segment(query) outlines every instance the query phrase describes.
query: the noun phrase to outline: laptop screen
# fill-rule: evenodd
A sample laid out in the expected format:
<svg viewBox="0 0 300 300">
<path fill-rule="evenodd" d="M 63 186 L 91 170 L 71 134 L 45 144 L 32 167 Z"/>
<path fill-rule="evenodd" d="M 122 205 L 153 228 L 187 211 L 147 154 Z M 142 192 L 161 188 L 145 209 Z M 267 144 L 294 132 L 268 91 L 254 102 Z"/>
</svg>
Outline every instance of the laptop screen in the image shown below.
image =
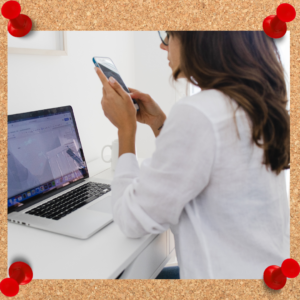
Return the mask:
<svg viewBox="0 0 300 300">
<path fill-rule="evenodd" d="M 8 207 L 19 207 L 33 198 L 59 188 L 63 187 L 88 175 L 85 161 L 73 113 L 71 107 L 63 107 L 68 109 L 57 109 L 45 110 L 37 112 L 14 115 L 8 117 Z"/>
</svg>

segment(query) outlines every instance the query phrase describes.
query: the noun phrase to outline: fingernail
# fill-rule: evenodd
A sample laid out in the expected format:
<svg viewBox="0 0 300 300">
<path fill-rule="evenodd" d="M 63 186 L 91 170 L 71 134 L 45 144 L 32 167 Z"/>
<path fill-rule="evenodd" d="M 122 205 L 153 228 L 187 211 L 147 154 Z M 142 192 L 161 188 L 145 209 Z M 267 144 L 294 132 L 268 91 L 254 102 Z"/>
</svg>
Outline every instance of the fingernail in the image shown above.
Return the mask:
<svg viewBox="0 0 300 300">
<path fill-rule="evenodd" d="M 110 77 L 109 80 L 111 83 L 115 83 L 116 80 L 112 77 Z"/>
<path fill-rule="evenodd" d="M 95 72 L 97 73 L 97 67 L 94 67 Z"/>
</svg>

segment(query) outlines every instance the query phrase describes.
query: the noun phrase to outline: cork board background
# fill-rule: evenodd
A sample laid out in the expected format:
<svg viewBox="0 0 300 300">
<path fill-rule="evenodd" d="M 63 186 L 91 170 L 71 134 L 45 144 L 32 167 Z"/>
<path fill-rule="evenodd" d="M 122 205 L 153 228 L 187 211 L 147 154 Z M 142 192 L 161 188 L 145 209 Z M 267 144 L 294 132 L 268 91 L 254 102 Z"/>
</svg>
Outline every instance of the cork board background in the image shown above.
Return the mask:
<svg viewBox="0 0 300 300">
<path fill-rule="evenodd" d="M 123 0 L 119 1 L 109 0 L 18 0 L 22 8 L 22 13 L 27 15 L 33 20 L 33 30 L 43 31 L 56 30 L 74 30 L 78 31 L 103 30 L 256 30 L 262 30 L 262 22 L 265 17 L 275 14 L 280 1 L 266 0 L 169 0 L 162 1 L 156 0 Z M 300 276 L 290 280 L 282 290 L 274 291 L 267 288 L 262 280 L 125 280 L 34 280 L 29 284 L 20 288 L 20 292 L 14 299 L 173 299 L 300 299 Z M 295 7 L 298 17 L 287 25 L 291 33 L 291 61 L 290 70 L 291 98 L 290 104 L 291 126 L 291 166 L 290 189 L 291 217 L 291 257 L 300 262 L 300 187 L 299 183 L 300 177 L 299 167 L 300 159 L 300 11 L 300 0 L 287 1 Z M 6 208 L 7 182 L 7 20 L 0 16 L 0 175 L 0 280 L 7 278 L 7 212 Z M 7 298 L 0 293 L 0 299 Z M 1 7 L 5 1 L 1 0 Z"/>
</svg>

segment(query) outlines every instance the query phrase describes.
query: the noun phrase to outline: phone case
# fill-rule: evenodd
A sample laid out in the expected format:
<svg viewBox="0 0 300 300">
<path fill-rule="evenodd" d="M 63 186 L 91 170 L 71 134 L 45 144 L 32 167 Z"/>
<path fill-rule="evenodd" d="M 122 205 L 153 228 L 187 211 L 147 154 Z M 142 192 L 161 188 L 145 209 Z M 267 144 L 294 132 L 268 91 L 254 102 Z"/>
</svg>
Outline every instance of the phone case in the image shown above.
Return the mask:
<svg viewBox="0 0 300 300">
<path fill-rule="evenodd" d="M 128 94 L 130 92 L 125 84 L 118 71 L 115 65 L 112 60 L 108 57 L 93 57 L 93 62 L 96 67 L 100 68 L 107 78 L 111 77 L 106 75 L 110 73 L 114 73 L 116 74 L 111 74 L 119 83 Z M 109 69 L 111 68 L 107 67 L 106 68 L 103 64 L 101 68 L 96 60 L 97 58 L 102 59 L 110 60 L 112 65 L 114 69 Z M 132 100 L 137 111 L 139 110 L 139 107 L 137 103 L 133 98 Z M 104 70 L 105 67 L 107 70 Z"/>
</svg>

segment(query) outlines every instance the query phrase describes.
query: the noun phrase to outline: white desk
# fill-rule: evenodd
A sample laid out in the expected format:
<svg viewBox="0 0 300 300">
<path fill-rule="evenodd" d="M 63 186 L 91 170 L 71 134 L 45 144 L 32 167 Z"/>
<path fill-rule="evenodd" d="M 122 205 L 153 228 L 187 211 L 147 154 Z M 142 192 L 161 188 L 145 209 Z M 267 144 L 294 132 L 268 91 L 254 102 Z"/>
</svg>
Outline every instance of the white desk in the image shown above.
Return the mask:
<svg viewBox="0 0 300 300">
<path fill-rule="evenodd" d="M 120 278 L 133 279 L 148 279 L 155 278 L 169 260 L 175 255 L 173 235 L 169 230 L 159 235 L 148 235 L 139 239 L 132 239 L 126 238 L 115 223 L 112 223 L 97 233 L 87 240 L 81 240 L 37 229 L 15 224 L 8 222 L 8 266 L 17 261 L 23 261 L 29 264 L 33 268 L 34 279 L 115 279 L 120 273 L 124 272 Z M 97 173 L 98 160 L 88 164 L 90 175 L 98 178 L 107 179 L 112 179 L 112 173 L 110 169 Z"/>
</svg>

